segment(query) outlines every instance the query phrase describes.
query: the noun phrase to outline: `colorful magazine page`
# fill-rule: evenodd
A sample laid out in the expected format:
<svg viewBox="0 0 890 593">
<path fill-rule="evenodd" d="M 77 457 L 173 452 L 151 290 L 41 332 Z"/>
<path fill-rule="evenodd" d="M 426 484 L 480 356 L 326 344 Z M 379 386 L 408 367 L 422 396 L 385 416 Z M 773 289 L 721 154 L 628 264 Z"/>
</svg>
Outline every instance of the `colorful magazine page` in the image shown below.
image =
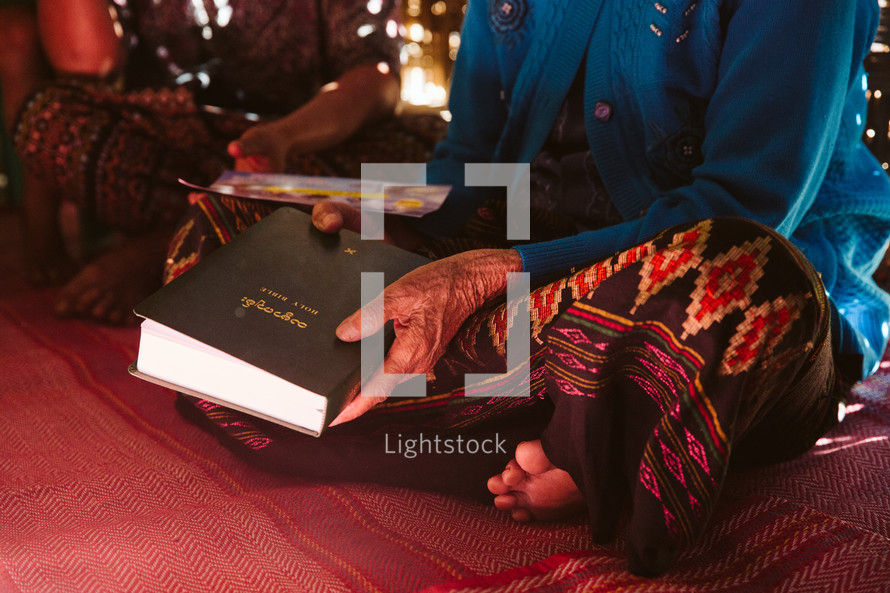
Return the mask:
<svg viewBox="0 0 890 593">
<path fill-rule="evenodd" d="M 346 178 L 232 171 L 226 171 L 209 186 L 199 186 L 182 179 L 180 183 L 194 189 L 243 198 L 276 201 L 294 204 L 313 205 L 320 200 L 327 199 L 346 203 L 359 210 L 363 202 L 374 211 L 413 217 L 419 217 L 439 209 L 452 187 L 445 185 L 423 185 L 411 186 L 389 185 L 382 181 Z M 364 182 L 364 195 L 361 189 Z"/>
</svg>

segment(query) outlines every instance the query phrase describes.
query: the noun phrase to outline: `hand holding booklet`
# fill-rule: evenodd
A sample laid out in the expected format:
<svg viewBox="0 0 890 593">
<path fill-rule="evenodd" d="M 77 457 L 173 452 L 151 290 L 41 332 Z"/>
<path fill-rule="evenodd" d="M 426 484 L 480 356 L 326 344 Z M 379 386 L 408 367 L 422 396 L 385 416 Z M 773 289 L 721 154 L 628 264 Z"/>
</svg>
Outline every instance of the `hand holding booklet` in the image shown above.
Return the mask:
<svg viewBox="0 0 890 593">
<path fill-rule="evenodd" d="M 311 206 L 323 199 L 345 203 L 360 210 L 362 205 L 374 211 L 413 217 L 419 217 L 439 209 L 452 186 L 444 185 L 392 185 L 380 180 L 309 176 L 285 174 L 226 171 L 209 186 L 199 186 L 180 179 L 180 183 L 193 189 L 249 199 L 259 199 Z"/>
<path fill-rule="evenodd" d="M 387 285 L 428 260 L 419 255 L 379 241 L 362 240 L 359 234 L 344 230 L 334 236 L 321 233 L 312 226 L 310 214 L 282 206 L 136 306 L 134 312 L 143 318 L 138 356 L 130 371 L 141 378 L 318 436 L 360 388 L 361 374 L 360 344 L 341 342 L 334 333 L 338 324 L 361 306 L 361 272 L 384 272 Z"/>
</svg>

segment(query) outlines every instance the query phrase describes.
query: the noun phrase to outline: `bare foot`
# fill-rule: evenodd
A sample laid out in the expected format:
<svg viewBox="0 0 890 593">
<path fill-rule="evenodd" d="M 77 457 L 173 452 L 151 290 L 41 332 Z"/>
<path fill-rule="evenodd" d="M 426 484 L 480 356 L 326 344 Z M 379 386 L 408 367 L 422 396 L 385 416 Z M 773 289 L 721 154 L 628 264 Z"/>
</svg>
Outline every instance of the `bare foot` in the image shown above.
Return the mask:
<svg viewBox="0 0 890 593">
<path fill-rule="evenodd" d="M 85 317 L 99 322 L 117 325 L 135 325 L 138 321 L 132 310 L 133 306 L 160 287 L 169 232 L 161 230 L 123 240 L 121 244 L 114 246 L 84 268 L 67 284 L 62 288 L 55 301 L 54 312 L 61 317 Z"/>
<path fill-rule="evenodd" d="M 554 466 L 549 460 L 543 450 L 540 440 L 521 442 L 517 447 L 514 459 L 510 461 L 503 472 L 490 478 L 487 484 L 489 491 L 496 495 L 494 501 L 497 509 L 510 511 L 514 520 L 524 523 L 533 519 L 542 520 L 555 520 L 568 517 L 584 510 L 585 502 L 582 494 L 568 473 Z"/>
</svg>

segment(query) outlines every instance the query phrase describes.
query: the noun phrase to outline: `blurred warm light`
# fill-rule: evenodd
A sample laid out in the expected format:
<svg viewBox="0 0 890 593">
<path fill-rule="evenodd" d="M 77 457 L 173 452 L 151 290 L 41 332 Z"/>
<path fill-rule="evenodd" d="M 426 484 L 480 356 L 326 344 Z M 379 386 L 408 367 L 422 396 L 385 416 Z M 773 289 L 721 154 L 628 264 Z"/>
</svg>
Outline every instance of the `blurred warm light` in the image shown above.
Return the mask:
<svg viewBox="0 0 890 593">
<path fill-rule="evenodd" d="M 447 92 L 444 87 L 433 82 L 429 79 L 427 70 L 423 68 L 414 66 L 416 67 L 409 67 L 403 70 L 403 85 L 401 95 L 402 100 L 414 105 L 437 107 L 445 105 L 447 100 Z"/>
<path fill-rule="evenodd" d="M 408 26 L 408 37 L 413 41 L 418 43 L 423 41 L 425 32 L 424 28 L 421 24 L 417 23 L 413 23 Z"/>
<path fill-rule="evenodd" d="M 421 47 L 418 43 L 410 42 L 404 45 L 407 54 L 411 57 L 416 58 L 421 58 L 423 55 L 423 51 Z"/>
<path fill-rule="evenodd" d="M 389 74 L 390 72 L 390 65 L 385 62 L 379 62 L 376 67 L 378 71 L 382 73 L 383 74 Z"/>
<path fill-rule="evenodd" d="M 400 28 L 404 44 L 400 55 L 402 84 L 401 96 L 403 101 L 412 105 L 428 107 L 435 111 L 447 104 L 448 87 L 453 63 L 460 45 L 460 28 L 466 4 L 463 0 L 404 0 L 404 25 Z"/>
<path fill-rule="evenodd" d="M 217 9 L 216 22 L 219 27 L 224 27 L 228 25 L 233 14 L 233 9 L 227 2 L 217 2 Z"/>
<path fill-rule="evenodd" d="M 360 38 L 364 38 L 370 35 L 376 30 L 376 26 L 372 24 L 362 24 L 357 30 L 357 34 Z"/>
<path fill-rule="evenodd" d="M 191 0 L 191 4 L 193 9 L 192 12 L 196 23 L 200 26 L 204 26 L 210 23 L 210 19 L 202 0 Z"/>
</svg>

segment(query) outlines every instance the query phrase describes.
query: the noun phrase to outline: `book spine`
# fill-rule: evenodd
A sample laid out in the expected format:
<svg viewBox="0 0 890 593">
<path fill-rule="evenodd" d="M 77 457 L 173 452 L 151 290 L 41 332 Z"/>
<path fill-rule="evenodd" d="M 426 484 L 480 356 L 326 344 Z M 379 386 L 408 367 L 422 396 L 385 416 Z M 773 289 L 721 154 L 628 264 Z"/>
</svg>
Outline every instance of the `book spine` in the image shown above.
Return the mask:
<svg viewBox="0 0 890 593">
<path fill-rule="evenodd" d="M 358 368 L 341 381 L 327 397 L 327 404 L 323 424 L 319 432 L 322 433 L 352 399 L 360 396 L 361 384 L 361 379 L 360 368 Z"/>
</svg>

